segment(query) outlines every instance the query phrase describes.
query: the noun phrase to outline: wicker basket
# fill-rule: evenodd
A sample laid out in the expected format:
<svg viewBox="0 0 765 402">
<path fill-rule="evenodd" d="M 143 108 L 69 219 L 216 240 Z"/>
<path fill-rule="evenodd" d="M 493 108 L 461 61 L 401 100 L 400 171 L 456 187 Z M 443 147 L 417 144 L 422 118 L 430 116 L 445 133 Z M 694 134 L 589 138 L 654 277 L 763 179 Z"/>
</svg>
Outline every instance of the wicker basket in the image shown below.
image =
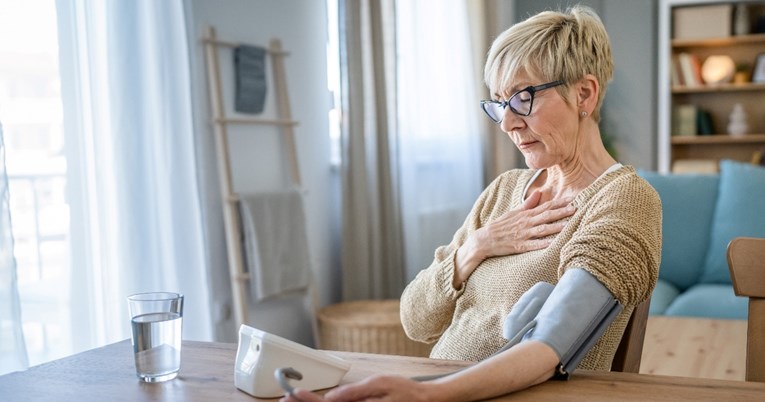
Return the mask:
<svg viewBox="0 0 765 402">
<path fill-rule="evenodd" d="M 321 349 L 344 351 L 411 356 L 429 356 L 432 346 L 409 339 L 404 332 L 399 315 L 399 300 L 365 300 L 341 303 L 328 306 L 319 310 L 318 317 L 320 344 Z"/>
</svg>

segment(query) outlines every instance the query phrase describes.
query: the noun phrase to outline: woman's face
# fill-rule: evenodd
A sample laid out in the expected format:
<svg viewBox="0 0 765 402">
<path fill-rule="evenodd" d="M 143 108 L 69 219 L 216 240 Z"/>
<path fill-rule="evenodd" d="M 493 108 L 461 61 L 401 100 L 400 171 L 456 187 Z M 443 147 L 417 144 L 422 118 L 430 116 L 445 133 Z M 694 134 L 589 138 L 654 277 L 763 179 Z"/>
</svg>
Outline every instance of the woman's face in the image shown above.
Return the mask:
<svg viewBox="0 0 765 402">
<path fill-rule="evenodd" d="M 528 116 L 521 116 L 511 111 L 509 107 L 505 109 L 504 119 L 501 123 L 502 130 L 506 132 L 524 156 L 527 166 L 534 169 L 547 168 L 575 159 L 578 147 L 577 143 L 579 126 L 579 114 L 574 102 L 568 103 L 558 94 L 557 87 L 545 89 L 534 94 L 533 105 L 531 112 Z M 509 98 L 518 91 L 529 86 L 536 86 L 544 83 L 532 78 L 527 73 L 519 73 L 515 82 L 511 83 L 512 87 L 507 88 L 495 95 L 504 100 Z M 573 89 L 569 89 L 570 93 L 569 99 L 576 99 Z"/>
</svg>

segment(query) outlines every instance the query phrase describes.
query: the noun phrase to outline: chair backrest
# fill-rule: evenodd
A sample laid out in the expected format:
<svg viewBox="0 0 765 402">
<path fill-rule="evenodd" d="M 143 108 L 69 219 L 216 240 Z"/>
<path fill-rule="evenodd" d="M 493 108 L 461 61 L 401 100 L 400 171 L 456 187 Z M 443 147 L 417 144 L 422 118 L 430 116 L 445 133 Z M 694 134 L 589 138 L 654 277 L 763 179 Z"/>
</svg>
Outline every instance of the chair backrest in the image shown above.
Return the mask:
<svg viewBox="0 0 765 402">
<path fill-rule="evenodd" d="M 759 238 L 737 237 L 730 242 L 727 249 L 727 259 L 735 294 L 739 296 L 749 297 L 746 363 L 746 381 L 765 382 L 765 238 Z"/>
<path fill-rule="evenodd" d="M 611 371 L 638 373 L 640 368 L 641 358 L 650 303 L 650 298 L 637 306 L 633 311 L 626 327 L 623 335 L 612 362 Z"/>
</svg>

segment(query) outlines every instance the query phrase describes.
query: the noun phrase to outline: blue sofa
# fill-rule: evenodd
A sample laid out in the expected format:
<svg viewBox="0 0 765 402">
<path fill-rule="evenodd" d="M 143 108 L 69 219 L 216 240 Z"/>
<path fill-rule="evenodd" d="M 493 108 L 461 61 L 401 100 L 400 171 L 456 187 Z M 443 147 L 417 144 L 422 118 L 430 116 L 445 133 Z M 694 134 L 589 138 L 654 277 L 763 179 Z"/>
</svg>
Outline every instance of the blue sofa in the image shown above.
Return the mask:
<svg viewBox="0 0 765 402">
<path fill-rule="evenodd" d="M 638 172 L 657 190 L 662 202 L 663 216 L 663 241 L 659 280 L 651 298 L 650 314 L 661 315 L 740 319 L 747 319 L 747 298 L 734 296 L 726 258 L 727 243 L 737 236 L 765 237 L 765 168 L 724 159 L 720 164 L 720 174 L 674 174 L 662 175 L 654 172 L 642 171 Z"/>
</svg>

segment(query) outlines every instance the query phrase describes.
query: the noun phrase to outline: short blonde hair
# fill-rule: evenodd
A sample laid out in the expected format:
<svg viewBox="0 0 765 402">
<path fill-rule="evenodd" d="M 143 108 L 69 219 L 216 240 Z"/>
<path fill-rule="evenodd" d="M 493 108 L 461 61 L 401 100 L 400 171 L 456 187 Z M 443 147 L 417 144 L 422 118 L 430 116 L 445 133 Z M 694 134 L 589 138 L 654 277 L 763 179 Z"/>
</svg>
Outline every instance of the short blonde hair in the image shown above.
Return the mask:
<svg viewBox="0 0 765 402">
<path fill-rule="evenodd" d="M 495 39 L 488 54 L 484 72 L 485 83 L 493 94 L 508 86 L 523 71 L 546 82 L 560 80 L 566 85 L 555 88 L 567 102 L 567 86 L 574 83 L 588 74 L 595 76 L 601 86 L 596 106 L 591 114 L 595 121 L 600 121 L 600 110 L 607 86 L 613 75 L 613 65 L 610 42 L 602 22 L 596 13 L 589 7 L 577 5 L 564 12 L 545 11 L 535 15 L 509 28 Z"/>
</svg>

